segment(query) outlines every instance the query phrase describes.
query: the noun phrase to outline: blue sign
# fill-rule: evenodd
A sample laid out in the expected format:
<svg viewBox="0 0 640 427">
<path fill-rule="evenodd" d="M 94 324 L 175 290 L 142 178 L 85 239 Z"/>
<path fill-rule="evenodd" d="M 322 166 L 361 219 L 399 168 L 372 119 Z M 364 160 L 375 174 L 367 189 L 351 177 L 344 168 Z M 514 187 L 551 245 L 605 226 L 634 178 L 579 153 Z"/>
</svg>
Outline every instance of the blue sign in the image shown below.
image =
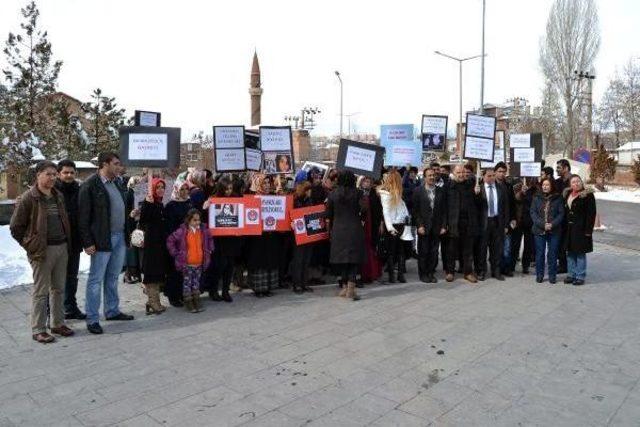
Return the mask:
<svg viewBox="0 0 640 427">
<path fill-rule="evenodd" d="M 414 128 L 412 124 L 402 124 L 398 125 L 382 125 L 380 135 L 381 145 L 385 147 L 385 165 L 390 166 L 405 166 L 409 164 L 412 166 L 421 166 L 422 162 L 422 145 L 421 141 L 415 141 L 413 133 Z"/>
</svg>

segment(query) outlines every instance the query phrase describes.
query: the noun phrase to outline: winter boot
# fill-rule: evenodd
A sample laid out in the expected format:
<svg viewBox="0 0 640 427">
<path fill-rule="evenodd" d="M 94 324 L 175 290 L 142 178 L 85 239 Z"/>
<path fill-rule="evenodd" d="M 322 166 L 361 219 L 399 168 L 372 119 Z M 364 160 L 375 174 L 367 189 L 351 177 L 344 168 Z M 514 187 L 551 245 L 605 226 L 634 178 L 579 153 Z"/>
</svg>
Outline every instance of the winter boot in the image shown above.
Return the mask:
<svg viewBox="0 0 640 427">
<path fill-rule="evenodd" d="M 361 299 L 360 298 L 356 293 L 356 289 L 355 284 L 354 282 L 348 282 L 347 284 L 347 288 L 346 297 L 352 299 L 353 301 L 357 301 Z"/>
<path fill-rule="evenodd" d="M 190 313 L 197 313 L 197 312 L 194 307 L 193 298 L 190 296 L 185 296 L 183 299 L 183 305 L 186 311 Z"/>
<path fill-rule="evenodd" d="M 195 311 L 193 312 L 201 312 L 205 310 L 202 307 L 200 300 L 200 293 L 198 292 L 192 294 L 193 304 L 194 309 Z"/>
</svg>

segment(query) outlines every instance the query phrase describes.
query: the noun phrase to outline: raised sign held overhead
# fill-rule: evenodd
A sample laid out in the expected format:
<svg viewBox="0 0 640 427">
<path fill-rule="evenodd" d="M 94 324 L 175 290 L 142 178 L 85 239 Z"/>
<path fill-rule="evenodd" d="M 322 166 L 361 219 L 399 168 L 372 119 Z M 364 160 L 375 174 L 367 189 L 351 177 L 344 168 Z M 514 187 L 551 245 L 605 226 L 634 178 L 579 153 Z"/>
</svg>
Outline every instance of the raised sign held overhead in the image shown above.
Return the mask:
<svg viewBox="0 0 640 427">
<path fill-rule="evenodd" d="M 496 136 L 494 154 L 494 158 L 492 162 L 481 161 L 481 169 L 491 169 L 495 167 L 499 162 L 505 162 L 505 155 L 506 151 L 505 144 L 505 132 L 502 130 L 496 130 Z"/>
<path fill-rule="evenodd" d="M 541 169 L 543 141 L 541 133 L 533 133 L 531 134 L 510 134 L 510 172 L 511 176 L 520 177 L 540 177 Z"/>
<path fill-rule="evenodd" d="M 155 127 L 133 126 L 120 127 L 120 153 L 122 162 L 128 166 L 160 168 L 174 168 L 179 166 L 180 162 L 180 128 Z"/>
<path fill-rule="evenodd" d="M 292 139 L 292 132 L 290 126 L 260 126 L 259 130 L 260 138 L 260 149 L 262 152 L 262 167 L 266 174 L 284 174 L 295 173 Z"/>
<path fill-rule="evenodd" d="M 385 148 L 380 146 L 345 139 L 341 139 L 336 164 L 337 170 L 347 170 L 359 175 L 364 175 L 376 180 L 380 178 L 384 159 Z"/>
<path fill-rule="evenodd" d="M 213 126 L 213 139 L 216 163 L 216 171 L 221 172 L 240 172 L 246 170 L 245 137 L 245 131 L 244 126 Z"/>
<path fill-rule="evenodd" d="M 161 112 L 153 112 L 147 111 L 135 110 L 134 117 L 134 122 L 135 126 L 154 127 L 161 127 Z"/>
<path fill-rule="evenodd" d="M 466 159 L 492 162 L 494 158 L 495 143 L 496 121 L 495 117 L 472 114 L 467 114 L 466 131 L 463 157 Z"/>
<path fill-rule="evenodd" d="M 421 166 L 422 160 L 422 147 L 420 141 L 414 141 L 413 134 L 413 124 L 400 124 L 398 125 L 382 125 L 380 134 L 381 136 L 381 144 L 385 149 L 385 159 L 384 164 L 391 166 L 405 166 L 409 164 L 413 166 Z"/>
<path fill-rule="evenodd" d="M 442 151 L 446 149 L 446 140 L 448 120 L 448 116 L 428 115 L 422 115 L 422 122 L 421 133 L 422 147 L 423 151 Z"/>
</svg>

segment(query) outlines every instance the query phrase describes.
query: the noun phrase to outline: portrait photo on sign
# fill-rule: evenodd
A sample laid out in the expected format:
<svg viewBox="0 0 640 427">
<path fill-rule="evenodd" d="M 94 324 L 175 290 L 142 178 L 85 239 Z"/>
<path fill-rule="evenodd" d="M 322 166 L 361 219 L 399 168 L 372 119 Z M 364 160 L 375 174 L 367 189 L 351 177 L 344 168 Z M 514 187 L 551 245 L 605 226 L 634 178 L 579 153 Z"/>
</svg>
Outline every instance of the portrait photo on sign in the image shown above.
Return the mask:
<svg viewBox="0 0 640 427">
<path fill-rule="evenodd" d="M 227 203 L 223 204 L 214 204 L 214 223 L 216 228 L 237 228 L 242 226 L 241 220 L 240 209 L 238 204 L 232 203 Z"/>
<path fill-rule="evenodd" d="M 265 173 L 271 174 L 288 173 L 293 173 L 293 162 L 292 155 L 288 152 L 265 152 L 263 155 L 264 169 Z"/>
<path fill-rule="evenodd" d="M 423 150 L 443 150 L 445 145 L 446 139 L 445 134 L 422 134 L 422 144 Z"/>
</svg>

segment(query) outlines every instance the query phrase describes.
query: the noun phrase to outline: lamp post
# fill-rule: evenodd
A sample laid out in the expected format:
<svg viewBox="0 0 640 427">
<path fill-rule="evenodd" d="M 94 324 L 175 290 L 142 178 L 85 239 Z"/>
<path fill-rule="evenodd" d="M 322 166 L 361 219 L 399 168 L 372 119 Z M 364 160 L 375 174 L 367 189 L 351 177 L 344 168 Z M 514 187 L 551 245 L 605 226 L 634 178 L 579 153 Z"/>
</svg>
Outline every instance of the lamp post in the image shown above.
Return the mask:
<svg viewBox="0 0 640 427">
<path fill-rule="evenodd" d="M 462 127 L 462 67 L 463 62 L 481 57 L 486 56 L 486 54 L 482 55 L 477 55 L 469 57 L 463 58 L 457 58 L 439 51 L 435 51 L 434 53 L 447 58 L 459 62 L 459 124 L 460 128 L 457 132 L 458 148 L 461 148 L 462 143 L 461 139 Z"/>
<path fill-rule="evenodd" d="M 335 71 L 335 75 L 336 75 L 340 83 L 340 138 L 344 137 L 343 136 L 343 82 L 340 75 L 339 71 Z"/>
<path fill-rule="evenodd" d="M 481 83 L 480 106 L 480 114 L 484 114 L 484 92 L 485 70 L 485 36 L 485 20 L 486 0 L 483 0 L 482 11 L 482 35 L 481 58 Z"/>
</svg>

